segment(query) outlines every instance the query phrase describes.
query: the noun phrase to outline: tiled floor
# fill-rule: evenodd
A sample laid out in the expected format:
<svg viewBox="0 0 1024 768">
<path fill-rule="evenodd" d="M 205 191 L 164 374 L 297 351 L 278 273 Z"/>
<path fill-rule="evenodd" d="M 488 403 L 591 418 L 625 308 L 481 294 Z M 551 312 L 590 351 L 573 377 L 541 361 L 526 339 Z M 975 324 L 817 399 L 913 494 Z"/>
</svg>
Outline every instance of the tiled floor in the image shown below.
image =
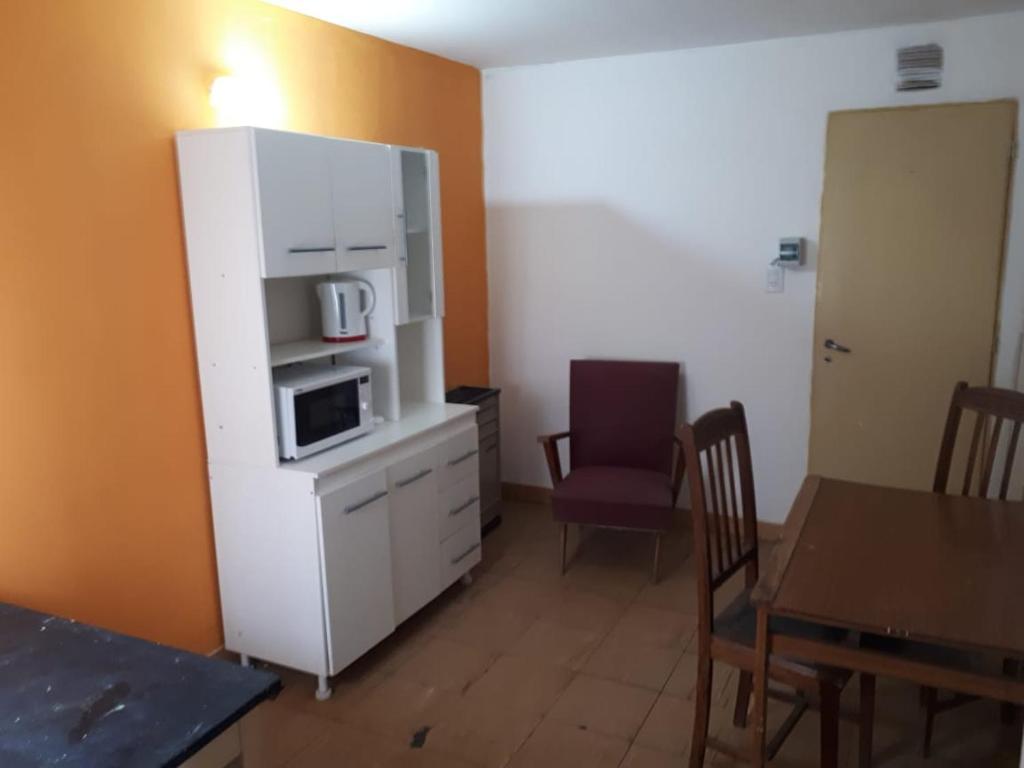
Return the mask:
<svg viewBox="0 0 1024 768">
<path fill-rule="evenodd" d="M 696 591 L 686 535 L 675 535 L 666 543 L 663 579 L 657 586 L 648 582 L 652 548 L 651 537 L 597 530 L 583 543 L 566 576 L 559 574 L 557 529 L 544 506 L 504 504 L 502 525 L 484 540 L 484 558 L 470 587 L 457 585 L 398 630 L 396 634 L 334 680 L 334 698 L 321 704 L 313 699 L 314 678 L 280 669 L 286 688 L 277 700 L 258 707 L 243 723 L 246 768 L 438 766 L 448 768 L 615 768 L 658 768 L 687 765 L 693 711 L 695 606 Z M 982 701 L 940 716 L 931 760 L 918 759 L 922 720 L 915 687 L 880 680 L 877 704 L 875 766 L 1016 766 L 1020 729 L 1000 726 L 997 705 Z M 720 740 L 739 744 L 748 734 L 731 726 L 736 679 L 732 669 L 715 669 L 715 705 L 711 728 Z M 808 712 L 773 763 L 779 766 L 814 766 L 817 758 L 817 716 Z M 856 765 L 856 729 L 842 724 L 843 765 Z M 781 722 L 788 709 L 771 702 L 769 724 Z M 727 757 L 709 754 L 705 765 L 730 765 Z M 856 690 L 846 693 L 844 706 L 856 706 Z"/>
</svg>

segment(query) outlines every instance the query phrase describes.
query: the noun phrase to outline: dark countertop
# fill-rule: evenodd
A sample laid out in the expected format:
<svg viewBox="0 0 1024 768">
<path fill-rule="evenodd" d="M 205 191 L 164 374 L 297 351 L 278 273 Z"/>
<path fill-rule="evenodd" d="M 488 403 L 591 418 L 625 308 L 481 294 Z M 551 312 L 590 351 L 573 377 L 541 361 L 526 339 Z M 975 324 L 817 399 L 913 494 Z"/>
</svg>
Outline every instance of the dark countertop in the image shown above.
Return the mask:
<svg viewBox="0 0 1024 768">
<path fill-rule="evenodd" d="M 260 702 L 280 691 L 280 678 L 269 672 L 250 669 L 0 602 L 0 767 L 15 768 L 56 765 L 80 768 L 107 768 L 180 765 Z"/>
<path fill-rule="evenodd" d="M 484 399 L 500 394 L 501 389 L 469 386 L 462 386 L 449 390 L 446 394 L 446 402 L 451 403 L 460 404 L 473 405 Z"/>
</svg>

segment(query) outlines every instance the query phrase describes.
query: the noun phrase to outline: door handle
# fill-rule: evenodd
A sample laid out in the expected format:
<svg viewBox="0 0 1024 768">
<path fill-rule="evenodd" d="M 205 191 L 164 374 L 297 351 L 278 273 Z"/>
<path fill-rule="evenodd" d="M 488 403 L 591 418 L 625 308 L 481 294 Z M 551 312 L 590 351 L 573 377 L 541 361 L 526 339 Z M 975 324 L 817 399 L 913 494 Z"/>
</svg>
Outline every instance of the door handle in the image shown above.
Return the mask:
<svg viewBox="0 0 1024 768">
<path fill-rule="evenodd" d="M 454 508 L 449 511 L 449 517 L 454 517 L 469 508 L 474 504 L 479 501 L 479 496 L 474 496 L 461 505 Z"/>
<path fill-rule="evenodd" d="M 403 488 L 410 485 L 431 474 L 433 470 L 430 468 L 425 468 L 411 477 L 396 482 L 396 487 Z"/>
<path fill-rule="evenodd" d="M 844 353 L 850 353 L 851 349 L 836 342 L 830 338 L 824 342 L 824 348 L 834 351 Z"/>
<path fill-rule="evenodd" d="M 466 453 L 455 459 L 448 461 L 448 466 L 451 467 L 455 466 L 471 458 L 479 453 L 479 449 L 475 449 Z"/>
<path fill-rule="evenodd" d="M 385 489 L 360 502 L 345 508 L 343 513 L 347 515 L 358 511 L 387 496 L 388 493 Z"/>
</svg>

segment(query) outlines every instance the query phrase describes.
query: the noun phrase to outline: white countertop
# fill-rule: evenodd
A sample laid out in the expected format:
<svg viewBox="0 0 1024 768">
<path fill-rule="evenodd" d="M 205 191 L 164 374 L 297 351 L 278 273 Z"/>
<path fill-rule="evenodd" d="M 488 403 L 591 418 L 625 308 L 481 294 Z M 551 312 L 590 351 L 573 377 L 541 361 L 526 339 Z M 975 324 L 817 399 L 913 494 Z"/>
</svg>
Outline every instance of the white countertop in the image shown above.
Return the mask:
<svg viewBox="0 0 1024 768">
<path fill-rule="evenodd" d="M 310 474 L 316 477 L 333 472 L 347 465 L 388 449 L 461 417 L 472 417 L 478 409 L 474 406 L 443 403 L 403 403 L 401 407 L 401 418 L 397 421 L 386 421 L 376 426 L 373 432 L 338 446 L 299 460 L 280 462 L 280 469 Z"/>
</svg>

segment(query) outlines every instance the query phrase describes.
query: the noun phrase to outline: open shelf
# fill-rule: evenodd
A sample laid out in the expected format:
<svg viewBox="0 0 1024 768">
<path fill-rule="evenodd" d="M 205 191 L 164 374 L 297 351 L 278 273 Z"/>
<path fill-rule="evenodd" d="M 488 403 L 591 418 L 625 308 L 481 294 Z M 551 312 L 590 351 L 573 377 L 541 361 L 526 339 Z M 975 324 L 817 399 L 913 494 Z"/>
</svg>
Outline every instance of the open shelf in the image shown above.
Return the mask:
<svg viewBox="0 0 1024 768">
<path fill-rule="evenodd" d="M 362 350 L 379 347 L 384 343 L 382 339 L 370 338 L 364 341 L 345 343 L 332 343 L 324 342 L 319 339 L 305 340 L 276 344 L 272 344 L 270 348 L 271 366 L 276 367 L 336 355 L 346 354 L 358 350 Z"/>
</svg>

